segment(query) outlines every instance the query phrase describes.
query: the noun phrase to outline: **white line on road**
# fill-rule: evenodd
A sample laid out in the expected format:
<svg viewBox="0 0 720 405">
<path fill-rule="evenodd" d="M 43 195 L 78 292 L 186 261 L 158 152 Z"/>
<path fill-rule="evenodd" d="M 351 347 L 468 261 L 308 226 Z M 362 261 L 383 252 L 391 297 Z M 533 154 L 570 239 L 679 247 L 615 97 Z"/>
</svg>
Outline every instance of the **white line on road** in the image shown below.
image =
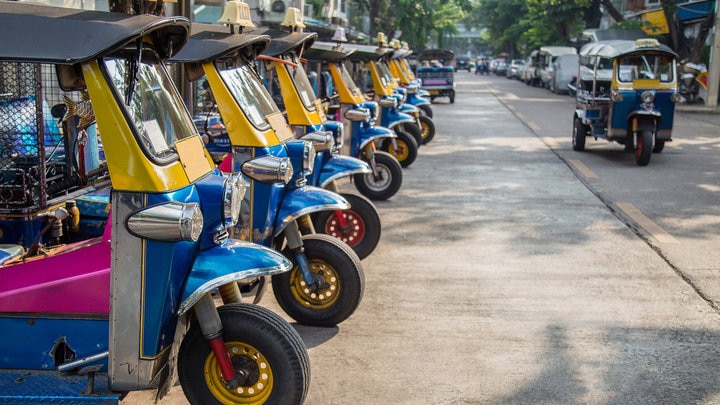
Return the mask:
<svg viewBox="0 0 720 405">
<path fill-rule="evenodd" d="M 619 208 L 660 243 L 676 244 L 680 243 L 675 238 L 646 216 L 636 207 L 632 203 L 619 202 L 615 204 Z"/>
</svg>

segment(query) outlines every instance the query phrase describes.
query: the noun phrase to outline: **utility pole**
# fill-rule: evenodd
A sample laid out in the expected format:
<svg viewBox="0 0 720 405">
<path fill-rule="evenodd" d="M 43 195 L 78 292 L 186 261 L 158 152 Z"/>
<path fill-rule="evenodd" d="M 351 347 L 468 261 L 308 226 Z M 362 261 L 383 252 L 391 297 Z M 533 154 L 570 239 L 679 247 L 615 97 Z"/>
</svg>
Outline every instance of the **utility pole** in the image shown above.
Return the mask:
<svg viewBox="0 0 720 405">
<path fill-rule="evenodd" d="M 716 14 L 714 24 L 714 36 L 708 69 L 708 94 L 706 102 L 706 106 L 715 109 L 718 105 L 718 90 L 720 87 L 720 13 L 717 0 L 716 2 L 715 9 Z"/>
</svg>

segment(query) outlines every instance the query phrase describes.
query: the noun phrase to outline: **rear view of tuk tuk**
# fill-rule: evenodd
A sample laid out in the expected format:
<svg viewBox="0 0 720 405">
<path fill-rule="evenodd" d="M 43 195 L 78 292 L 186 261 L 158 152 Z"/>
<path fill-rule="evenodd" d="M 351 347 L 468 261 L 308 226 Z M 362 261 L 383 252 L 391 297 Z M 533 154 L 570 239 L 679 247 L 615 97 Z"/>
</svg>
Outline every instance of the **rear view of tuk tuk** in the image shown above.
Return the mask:
<svg viewBox="0 0 720 405">
<path fill-rule="evenodd" d="M 432 49 L 423 51 L 418 54 L 418 59 L 419 65 L 417 69 L 417 77 L 421 82 L 421 88 L 429 92 L 431 101 L 438 97 L 448 97 L 451 104 L 455 101 L 455 92 L 454 69 L 449 63 L 454 59 L 454 55 L 451 51 L 442 49 Z"/>
<path fill-rule="evenodd" d="M 676 54 L 668 47 L 653 39 L 641 39 L 636 41 L 626 40 L 599 41 L 585 45 L 580 51 L 576 105 L 573 122 L 572 144 L 575 151 L 584 151 L 587 137 L 600 138 L 625 145 L 625 149 L 634 152 L 636 163 L 641 166 L 648 166 L 652 153 L 661 153 L 666 142 L 671 141 L 675 106 L 678 101 L 676 71 Z"/>
</svg>

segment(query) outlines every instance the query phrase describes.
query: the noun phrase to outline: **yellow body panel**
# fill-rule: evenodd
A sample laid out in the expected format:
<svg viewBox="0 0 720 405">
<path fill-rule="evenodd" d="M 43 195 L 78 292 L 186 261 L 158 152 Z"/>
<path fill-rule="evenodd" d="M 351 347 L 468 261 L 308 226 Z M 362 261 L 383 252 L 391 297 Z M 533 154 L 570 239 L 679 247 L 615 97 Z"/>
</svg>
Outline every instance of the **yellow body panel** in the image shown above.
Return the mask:
<svg viewBox="0 0 720 405">
<path fill-rule="evenodd" d="M 398 62 L 405 75 L 410 79 L 408 83 L 415 79 L 415 76 L 407 60 L 408 59 L 403 58 L 403 59 L 398 60 Z"/>
<path fill-rule="evenodd" d="M 212 62 L 203 63 L 203 68 L 228 134 L 232 146 L 263 147 L 279 145 L 282 141 L 272 128 L 265 130 L 260 130 L 256 128 L 251 124 L 223 81 Z"/>
<path fill-rule="evenodd" d="M 206 166 L 208 172 L 212 169 L 210 157 L 204 152 L 202 156 L 206 159 L 206 164 L 194 162 L 193 179 L 189 178 L 180 160 L 173 161 L 166 165 L 158 165 L 150 161 L 142 150 L 134 136 L 134 131 L 129 125 L 126 118 L 118 104 L 114 102 L 102 102 L 102 100 L 111 100 L 115 98 L 113 90 L 109 88 L 104 77 L 101 72 L 97 61 L 83 63 L 82 68 L 88 91 L 90 95 L 101 138 L 105 152 L 112 185 L 116 190 L 143 192 L 161 192 L 178 189 L 188 186 L 202 172 L 201 167 Z M 199 154 L 192 154 L 192 159 L 197 158 Z"/>
<path fill-rule="evenodd" d="M 405 85 L 410 83 L 412 79 L 408 77 L 402 67 L 401 63 L 399 59 L 394 59 L 389 61 L 389 66 L 390 70 L 393 75 L 400 83 Z"/>
<path fill-rule="evenodd" d="M 306 126 L 322 124 L 323 120 L 319 113 L 319 110 L 313 111 L 307 109 L 300 96 L 296 88 L 284 63 L 279 62 L 275 62 L 275 70 L 277 74 L 281 91 L 287 114 L 287 119 L 290 125 Z M 298 69 L 302 68 L 300 65 Z"/>
<path fill-rule="evenodd" d="M 373 85 L 376 96 L 388 96 L 392 95 L 393 91 L 393 82 L 388 83 L 381 77 L 374 62 L 369 63 L 373 84 Z"/>
<path fill-rule="evenodd" d="M 366 101 L 362 95 L 363 94 L 354 94 L 347 85 L 343 79 L 339 69 L 335 63 L 330 63 L 329 66 L 335 88 L 338 93 L 341 104 L 358 104 L 362 103 Z"/>
</svg>

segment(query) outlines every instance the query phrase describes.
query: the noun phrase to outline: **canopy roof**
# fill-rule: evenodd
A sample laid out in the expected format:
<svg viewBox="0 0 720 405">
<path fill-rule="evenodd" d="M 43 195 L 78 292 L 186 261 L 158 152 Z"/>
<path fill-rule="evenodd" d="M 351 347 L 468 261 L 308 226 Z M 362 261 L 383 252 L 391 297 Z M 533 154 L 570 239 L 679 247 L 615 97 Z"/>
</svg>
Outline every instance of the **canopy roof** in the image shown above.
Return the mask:
<svg viewBox="0 0 720 405">
<path fill-rule="evenodd" d="M 253 59 L 269 45 L 270 41 L 270 37 L 266 35 L 248 34 L 231 34 L 228 27 L 216 25 L 192 23 L 192 34 L 184 48 L 173 57 L 170 61 L 177 62 L 204 62 L 213 60 L 241 49 L 246 48 L 250 51 L 248 58 Z"/>
<path fill-rule="evenodd" d="M 263 28 L 250 31 L 248 33 L 257 34 L 269 35 L 271 41 L 269 45 L 262 53 L 269 56 L 277 56 L 294 51 L 298 51 L 302 46 L 305 49 L 309 48 L 317 38 L 317 34 L 312 32 L 292 32 L 276 29 L 266 29 Z"/>
<path fill-rule="evenodd" d="M 72 9 L 16 2 L 0 1 L 0 60 L 20 62 L 30 62 L 64 64 L 69 65 L 97 58 L 114 52 L 140 37 L 147 35 L 151 37 L 161 58 L 168 58 L 181 49 L 188 37 L 190 30 L 190 21 L 184 17 L 160 17 L 148 15 L 136 15 Z"/>
<path fill-rule="evenodd" d="M 629 40 L 613 40 L 601 41 L 589 43 L 583 46 L 580 51 L 580 56 L 596 56 L 608 58 L 615 58 L 622 55 L 631 53 L 652 51 L 662 53 L 667 53 L 677 58 L 677 54 L 666 45 L 660 44 L 655 40 L 649 39 L 640 39 L 635 41 Z"/>
<path fill-rule="evenodd" d="M 373 45 L 349 44 L 342 45 L 349 49 L 355 51 L 348 57 L 352 60 L 359 61 L 378 60 L 389 53 L 393 52 L 393 48 L 379 48 Z"/>
<path fill-rule="evenodd" d="M 454 58 L 454 54 L 452 51 L 444 49 L 427 49 L 429 50 L 424 50 L 418 53 L 417 59 L 420 61 L 429 60 L 450 61 Z"/>
<path fill-rule="evenodd" d="M 315 42 L 310 48 L 305 50 L 303 57 L 309 60 L 319 62 L 340 62 L 346 59 L 355 51 L 342 45 L 338 46 L 336 43 L 326 42 Z"/>
</svg>

